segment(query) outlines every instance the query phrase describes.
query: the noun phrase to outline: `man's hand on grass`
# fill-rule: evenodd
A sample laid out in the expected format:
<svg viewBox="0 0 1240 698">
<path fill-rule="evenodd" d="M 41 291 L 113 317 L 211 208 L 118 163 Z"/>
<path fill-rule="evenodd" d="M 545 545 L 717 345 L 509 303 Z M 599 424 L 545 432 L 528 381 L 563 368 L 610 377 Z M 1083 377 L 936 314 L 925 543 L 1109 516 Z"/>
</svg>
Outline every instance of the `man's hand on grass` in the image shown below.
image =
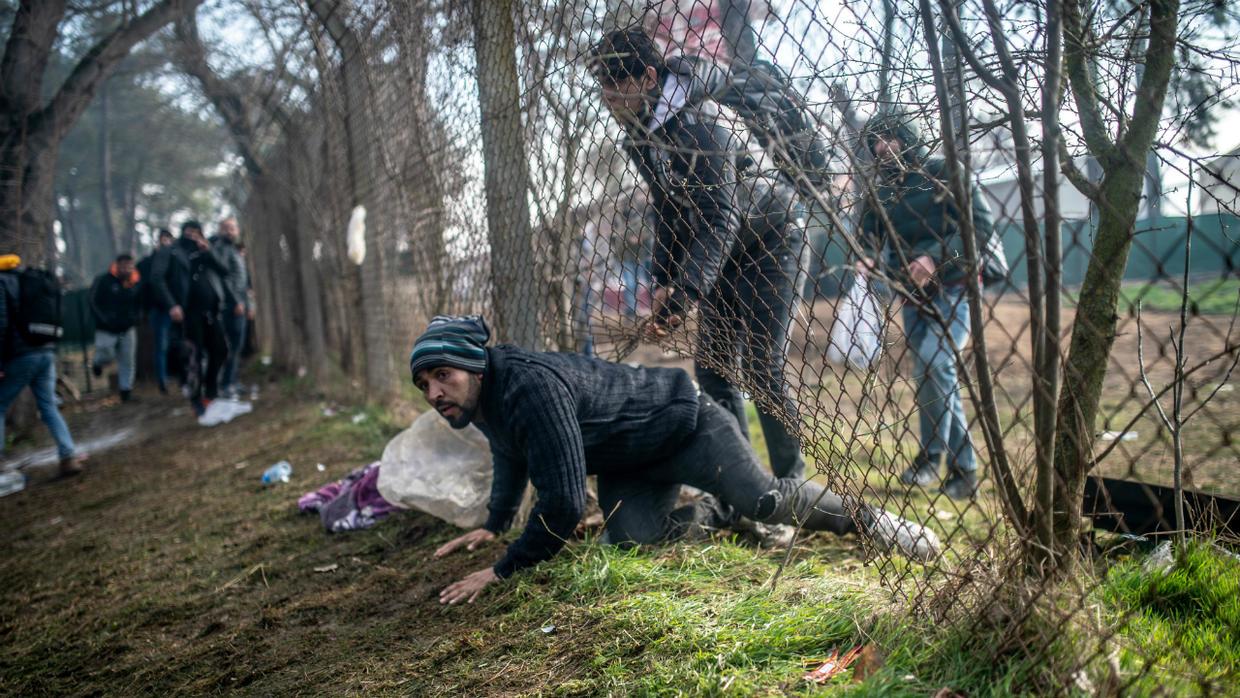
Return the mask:
<svg viewBox="0 0 1240 698">
<path fill-rule="evenodd" d="M 493 582 L 500 581 L 491 566 L 473 573 L 443 589 L 440 594 L 439 599 L 442 604 L 455 605 L 462 602 L 471 603 L 481 594 L 485 587 Z"/>
<path fill-rule="evenodd" d="M 488 543 L 497 537 L 494 533 L 484 528 L 479 528 L 464 534 L 450 541 L 437 549 L 433 555 L 433 559 L 440 559 L 454 552 L 464 546 L 468 551 L 472 551 L 481 545 Z"/>
</svg>

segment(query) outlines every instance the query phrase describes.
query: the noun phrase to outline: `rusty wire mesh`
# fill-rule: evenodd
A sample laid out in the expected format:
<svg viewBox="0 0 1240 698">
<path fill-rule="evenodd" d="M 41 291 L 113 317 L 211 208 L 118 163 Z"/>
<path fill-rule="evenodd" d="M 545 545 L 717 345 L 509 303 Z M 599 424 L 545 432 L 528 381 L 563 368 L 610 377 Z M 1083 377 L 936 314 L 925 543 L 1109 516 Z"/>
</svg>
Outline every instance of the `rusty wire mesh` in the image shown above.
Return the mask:
<svg viewBox="0 0 1240 698">
<path fill-rule="evenodd" d="M 864 209 L 881 210 L 883 181 L 864 131 L 868 116 L 897 106 L 924 135 L 929 154 L 942 155 L 940 116 L 921 18 L 916 4 L 665 0 L 648 4 L 583 0 L 469 4 L 398 0 L 352 9 L 330 5 L 361 42 L 341 43 L 315 23 L 307 34 L 323 81 L 273 139 L 276 165 L 250 192 L 245 224 L 266 234 L 253 242 L 267 341 L 285 363 L 304 366 L 317 350 L 357 379 L 373 353 L 387 370 L 400 364 L 412 340 L 434 314 L 484 313 L 505 339 L 539 349 L 592 352 L 608 360 L 679 365 L 696 372 L 708 390 L 727 383 L 754 403 L 769 447 L 779 429 L 793 435 L 812 475 L 857 507 L 867 502 L 932 527 L 943 538 L 944 554 L 928 566 L 870 550 L 883 583 L 918 612 L 941 618 L 1022 617 L 1050 608 L 1054 623 L 989 650 L 1041 652 L 1068 623 L 1089 622 L 1096 641 L 1068 672 L 1106 660 L 1125 619 L 1090 617 L 1094 591 L 1082 580 L 1011 596 L 999 592 L 1022 578 L 1019 537 L 1005 518 L 978 420 L 975 339 L 958 347 L 935 340 L 918 352 L 910 325 L 928 323 L 926 305 L 941 299 L 940 313 L 980 316 L 996 393 L 994 408 L 1021 493 L 1034 491 L 1034 368 L 1022 209 L 1014 146 L 1003 98 L 959 60 L 971 178 L 987 205 L 1011 270 L 1007 278 L 986 287 L 981 308 L 962 302 L 964 279 L 939 275 L 927 289 L 918 289 L 892 260 L 911 250 L 864 235 Z M 1189 296 L 1184 411 L 1196 413 L 1184 434 L 1184 481 L 1198 491 L 1240 497 L 1235 437 L 1240 418 L 1229 370 L 1237 345 L 1238 260 L 1231 160 L 1175 157 L 1174 140 L 1189 108 L 1171 100 L 1155 157 L 1171 186 L 1146 192 L 1136 223 L 1101 400 L 1093 473 L 1165 487 L 1172 483 L 1173 440 L 1149 398 L 1176 381 L 1174 341 L 1180 297 Z M 736 139 L 719 152 L 679 153 L 688 157 L 722 156 L 734 181 L 737 219 L 719 276 L 679 327 L 655 342 L 647 335 L 657 278 L 679 274 L 666 229 L 696 222 L 694 183 L 661 210 L 632 153 L 666 144 L 649 134 L 626 132 L 605 106 L 587 55 L 608 30 L 642 26 L 670 56 L 689 54 L 733 70 L 755 59 L 771 61 L 784 73 L 827 157 L 814 168 L 790 167 L 779 159 L 780 142 L 761 144 L 753 123 L 711 99 L 684 108 L 723 122 Z M 976 497 L 953 501 L 936 484 L 956 463 L 923 434 L 930 409 L 916 400 L 925 364 L 957 370 L 968 440 L 982 480 Z M 1061 177 L 1063 355 L 1099 217 L 1098 206 Z M 866 249 L 879 261 L 868 280 L 882 349 L 874 361 L 847 361 L 849 331 L 835 321 L 859 276 L 854 267 Z M 1042 6 L 1000 2 L 1031 110 L 1040 78 Z M 1064 107 L 1065 152 L 1087 179 L 1099 176 L 1068 107 Z M 366 207 L 365 262 L 351 263 L 344 229 L 358 204 Z M 940 171 L 913 159 L 906 169 L 927 175 L 933 207 L 957 204 Z M 1113 60 L 1099 80 L 1123 94 L 1140 70 L 1132 57 Z M 899 475 L 927 457 L 947 456 L 928 488 L 903 484 Z M 982 2 L 955 4 L 966 30 L 983 32 Z M 1165 657 L 1114 671 L 1118 690 Z M 968 47 L 989 67 L 996 62 L 991 45 L 979 37 Z M 352 333 L 349 317 L 370 312 L 381 325 Z M 944 57 L 960 55 L 936 13 Z M 1095 21 L 1122 26 L 1117 10 L 1104 3 Z M 1043 192 L 1039 172 L 1032 204 L 1040 218 Z M 945 268 L 945 241 L 927 242 Z M 900 219 L 875 227 L 883 238 Z"/>
</svg>

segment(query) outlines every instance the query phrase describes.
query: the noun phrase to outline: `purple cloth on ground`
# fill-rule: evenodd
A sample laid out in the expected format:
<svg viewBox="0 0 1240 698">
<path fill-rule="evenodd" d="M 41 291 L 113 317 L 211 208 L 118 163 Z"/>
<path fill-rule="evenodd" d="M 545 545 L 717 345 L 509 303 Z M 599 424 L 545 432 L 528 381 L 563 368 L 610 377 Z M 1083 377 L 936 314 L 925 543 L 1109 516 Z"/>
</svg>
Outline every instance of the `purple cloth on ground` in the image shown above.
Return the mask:
<svg viewBox="0 0 1240 698">
<path fill-rule="evenodd" d="M 326 485 L 299 498 L 298 507 L 302 513 L 318 513 L 325 529 L 329 532 L 340 532 L 368 528 L 378 521 L 399 508 L 382 498 L 377 487 L 380 463 L 376 462 L 362 468 L 356 469 L 340 480 Z"/>
</svg>

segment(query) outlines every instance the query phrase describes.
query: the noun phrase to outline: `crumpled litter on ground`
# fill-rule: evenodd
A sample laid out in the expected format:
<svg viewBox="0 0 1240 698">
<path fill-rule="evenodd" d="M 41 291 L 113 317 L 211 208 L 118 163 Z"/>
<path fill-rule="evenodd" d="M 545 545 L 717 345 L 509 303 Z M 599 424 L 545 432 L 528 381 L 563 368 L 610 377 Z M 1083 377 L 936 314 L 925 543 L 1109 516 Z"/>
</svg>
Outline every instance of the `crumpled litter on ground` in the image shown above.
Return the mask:
<svg viewBox="0 0 1240 698">
<path fill-rule="evenodd" d="M 840 655 L 838 649 L 834 650 L 824 663 L 802 676 L 806 680 L 819 684 L 823 684 L 845 671 L 855 662 L 862 652 L 863 646 L 857 646 Z"/>
</svg>

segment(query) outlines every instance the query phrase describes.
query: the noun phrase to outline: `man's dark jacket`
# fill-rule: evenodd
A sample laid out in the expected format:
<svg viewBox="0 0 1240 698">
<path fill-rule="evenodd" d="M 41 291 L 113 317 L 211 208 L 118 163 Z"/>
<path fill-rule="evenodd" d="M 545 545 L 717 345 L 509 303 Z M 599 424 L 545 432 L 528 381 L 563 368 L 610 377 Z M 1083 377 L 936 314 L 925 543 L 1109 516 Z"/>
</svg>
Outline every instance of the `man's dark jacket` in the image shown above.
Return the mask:
<svg viewBox="0 0 1240 698">
<path fill-rule="evenodd" d="M 213 321 L 226 313 L 231 313 L 239 300 L 235 298 L 226 280 L 229 270 L 211 248 L 198 252 L 190 258 L 190 285 L 186 313 L 191 316 L 207 318 Z"/>
<path fill-rule="evenodd" d="M 666 368 L 636 368 L 595 359 L 578 354 L 530 352 L 509 345 L 487 349 L 488 363 L 483 378 L 479 410 L 482 418 L 477 425 L 489 439 L 493 458 L 494 478 L 486 528 L 497 534 L 510 528 L 528 481 L 539 495 L 526 528 L 494 569 L 501 578 L 553 556 L 573 533 L 585 510 L 585 475 L 631 472 L 652 466 L 669 456 L 696 427 L 699 402 L 697 390 L 686 371 Z"/>
<path fill-rule="evenodd" d="M 226 271 L 223 278 L 224 283 L 227 287 L 229 297 L 243 303 L 248 299 L 249 277 L 245 262 L 236 243 L 226 236 L 220 234 L 211 240 L 212 251 L 224 267 Z"/>
<path fill-rule="evenodd" d="M 961 283 L 966 276 L 967 266 L 960 226 L 961 215 L 948 189 L 949 181 L 944 160 L 926 157 L 926 147 L 910 117 L 897 113 L 881 113 L 871 118 L 866 127 L 866 139 L 879 135 L 896 137 L 904 146 L 905 167 L 881 166 L 878 190 L 866 195 L 860 220 L 861 240 L 872 257 L 886 251 L 882 261 L 899 279 L 910 261 L 924 255 L 934 260 L 938 279 L 947 284 Z M 993 233 L 992 216 L 985 197 L 976 184 L 972 184 L 972 217 L 979 251 L 984 250 L 988 239 Z"/>
<path fill-rule="evenodd" d="M 116 334 L 124 333 L 137 324 L 142 307 L 143 292 L 140 281 L 129 285 L 109 271 L 99 276 L 92 285 L 90 303 L 96 326 L 99 329 Z"/>
<path fill-rule="evenodd" d="M 177 305 L 184 309 L 188 302 L 190 282 L 190 259 L 199 252 L 197 245 L 190 239 L 183 237 L 177 239 L 171 245 L 157 249 L 153 254 L 148 282 L 151 302 L 158 309 L 166 311 Z"/>
<path fill-rule="evenodd" d="M 675 287 L 685 292 L 691 301 L 697 302 L 713 289 L 727 259 L 758 241 L 753 227 L 745 224 L 746 219 L 783 218 L 796 206 L 794 189 L 779 181 L 740 174 L 750 159 L 737 133 L 722 121 L 718 105 L 704 96 L 714 89 L 695 75 L 686 105 L 652 131 L 644 127 L 630 127 L 624 148 L 647 184 L 657 221 L 652 274 L 657 285 Z"/>
</svg>

